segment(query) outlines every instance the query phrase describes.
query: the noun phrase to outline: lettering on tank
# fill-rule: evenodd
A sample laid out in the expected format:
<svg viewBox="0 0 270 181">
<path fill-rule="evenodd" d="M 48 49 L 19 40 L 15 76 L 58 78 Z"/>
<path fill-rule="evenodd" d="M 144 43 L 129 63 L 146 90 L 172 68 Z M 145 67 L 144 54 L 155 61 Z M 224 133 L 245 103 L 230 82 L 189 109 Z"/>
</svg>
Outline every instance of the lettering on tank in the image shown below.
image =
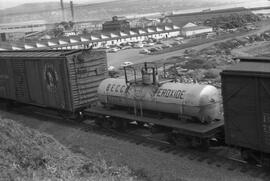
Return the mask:
<svg viewBox="0 0 270 181">
<path fill-rule="evenodd" d="M 106 88 L 106 92 L 111 92 L 120 93 L 124 93 L 127 87 L 126 85 L 116 84 L 108 84 Z"/>
<path fill-rule="evenodd" d="M 184 99 L 184 97 L 183 97 L 186 91 L 184 90 L 180 90 L 164 89 L 158 89 L 157 93 L 155 95 L 158 97 L 174 98 L 177 99 Z M 116 84 L 108 84 L 106 87 L 106 92 L 117 93 L 123 93 L 123 95 L 126 91 L 127 87 L 126 85 Z"/>
<path fill-rule="evenodd" d="M 164 89 L 158 89 L 158 90 L 156 94 L 157 97 L 164 97 L 171 98 L 180 99 L 184 99 L 184 97 L 183 97 L 185 92 L 187 91 L 183 90 L 179 90 L 165 89 Z"/>
</svg>

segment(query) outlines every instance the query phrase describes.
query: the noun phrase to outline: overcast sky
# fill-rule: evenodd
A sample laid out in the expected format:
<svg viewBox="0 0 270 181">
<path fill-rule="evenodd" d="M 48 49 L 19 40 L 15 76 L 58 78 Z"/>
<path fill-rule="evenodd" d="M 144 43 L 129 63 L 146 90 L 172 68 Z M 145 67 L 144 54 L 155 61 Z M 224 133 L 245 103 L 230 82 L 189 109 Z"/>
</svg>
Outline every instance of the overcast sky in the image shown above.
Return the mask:
<svg viewBox="0 0 270 181">
<path fill-rule="evenodd" d="M 47 2 L 53 1 L 56 2 L 60 2 L 60 0 L 0 0 L 0 9 L 4 9 L 10 7 L 19 5 L 25 3 L 30 3 Z M 235 3 L 239 3 L 239 2 L 243 4 L 243 5 L 252 6 L 265 6 L 269 4 L 270 7 L 270 1 L 268 0 L 225 0 L 226 1 Z M 91 3 L 98 2 L 111 1 L 115 1 L 113 0 L 73 0 L 73 3 L 77 4 L 82 3 Z M 219 2 L 217 1 L 224 2 L 224 0 L 206 0 L 204 0 L 207 1 L 212 1 Z M 71 0 L 64 0 L 64 2 L 68 2 Z M 193 0 L 189 0 L 191 1 Z"/>
<path fill-rule="evenodd" d="M 60 2 L 60 0 L 0 0 L 0 9 L 4 9 L 10 7 L 15 6 L 26 3 L 30 3 L 47 2 Z M 73 3 L 77 4 L 82 3 L 90 3 L 101 2 L 112 1 L 116 1 L 114 0 L 73 0 Z M 70 0 L 62 0 L 65 2 L 69 3 Z"/>
</svg>

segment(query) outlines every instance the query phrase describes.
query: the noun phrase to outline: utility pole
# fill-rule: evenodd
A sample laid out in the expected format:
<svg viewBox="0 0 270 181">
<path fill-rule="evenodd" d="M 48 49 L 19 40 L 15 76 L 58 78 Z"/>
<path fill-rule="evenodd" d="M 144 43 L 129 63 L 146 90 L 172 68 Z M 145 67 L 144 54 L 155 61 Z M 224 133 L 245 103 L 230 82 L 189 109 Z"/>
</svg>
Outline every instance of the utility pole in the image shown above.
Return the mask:
<svg viewBox="0 0 270 181">
<path fill-rule="evenodd" d="M 62 17 L 62 21 L 65 21 L 64 8 L 63 0 L 60 0 L 61 9 Z"/>
<path fill-rule="evenodd" d="M 70 2 L 70 6 L 71 12 L 72 22 L 74 22 L 74 9 L 72 0 Z"/>
</svg>

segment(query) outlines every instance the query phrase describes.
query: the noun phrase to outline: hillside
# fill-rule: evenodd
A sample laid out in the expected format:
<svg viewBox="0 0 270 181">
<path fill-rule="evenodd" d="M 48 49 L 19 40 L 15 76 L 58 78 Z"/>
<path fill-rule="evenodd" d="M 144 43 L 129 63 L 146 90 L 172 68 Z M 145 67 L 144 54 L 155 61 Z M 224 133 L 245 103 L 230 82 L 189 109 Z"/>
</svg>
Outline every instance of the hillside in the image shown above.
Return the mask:
<svg viewBox="0 0 270 181">
<path fill-rule="evenodd" d="M 0 117 L 0 174 L 0 180 L 25 180 L 29 181 L 40 180 L 64 180 L 68 181 L 79 180 L 136 180 L 135 176 L 131 177 L 131 171 L 125 167 L 119 167 L 108 165 L 102 158 L 98 157 L 90 159 L 84 156 L 72 152 L 57 141 L 53 137 L 23 126 L 12 120 L 7 119 L 3 119 Z"/>
<path fill-rule="evenodd" d="M 114 15 L 134 15 L 161 12 L 169 12 L 178 10 L 182 10 L 198 8 L 208 8 L 214 6 L 220 6 L 231 3 L 230 1 L 222 2 L 224 1 L 208 0 L 147 0 L 115 0 L 117 1 L 106 2 L 91 4 L 74 4 L 75 12 L 75 17 L 76 21 L 87 20 L 97 20 L 110 19 Z M 5 10 L 0 11 L 0 22 L 4 23 L 9 22 L 23 21 L 32 20 L 38 20 L 42 19 L 51 22 L 56 22 L 61 20 L 61 14 L 60 7 L 59 3 L 33 3 L 31 4 L 26 4 Z M 67 3 L 66 5 L 65 14 L 67 19 L 71 19 L 70 12 Z M 31 8 L 34 10 L 30 13 Z"/>
<path fill-rule="evenodd" d="M 0 14 L 3 15 L 19 14 L 24 13 L 22 14 L 33 13 L 38 13 L 42 11 L 50 11 L 58 9 L 62 8 L 60 7 L 60 2 L 45 2 L 43 3 L 27 3 L 10 8 L 4 9 L 5 10 L 0 10 Z M 69 5 L 69 3 L 64 3 L 64 7 L 68 7 Z"/>
</svg>

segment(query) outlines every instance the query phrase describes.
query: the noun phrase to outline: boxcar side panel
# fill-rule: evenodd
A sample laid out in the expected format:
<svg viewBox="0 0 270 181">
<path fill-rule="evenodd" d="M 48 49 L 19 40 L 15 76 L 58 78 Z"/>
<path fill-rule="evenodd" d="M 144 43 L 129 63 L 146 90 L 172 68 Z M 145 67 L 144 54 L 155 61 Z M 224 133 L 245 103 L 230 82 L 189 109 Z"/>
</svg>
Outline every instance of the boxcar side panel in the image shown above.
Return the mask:
<svg viewBox="0 0 270 181">
<path fill-rule="evenodd" d="M 68 83 L 69 79 L 66 68 L 66 61 L 65 57 L 16 57 L 12 58 L 8 57 L 9 58 L 2 58 L 0 62 L 0 97 L 7 99 L 15 100 L 22 103 L 31 104 L 39 106 L 48 107 L 58 109 L 62 109 L 68 111 L 73 111 L 70 99 L 69 87 Z"/>
<path fill-rule="evenodd" d="M 29 103 L 39 105 L 44 105 L 44 99 L 42 89 L 42 81 L 40 81 L 42 77 L 41 78 L 40 69 L 40 65 L 39 67 L 40 62 L 36 60 L 27 60 L 29 61 L 25 61 L 26 73 L 27 78 L 28 76 L 27 82 L 30 94 L 29 97 Z"/>
<path fill-rule="evenodd" d="M 28 104 L 64 110 L 72 112 L 83 109 L 94 103 L 97 98 L 96 94 L 98 85 L 106 76 L 107 59 L 105 51 L 93 50 L 63 50 L 59 51 L 47 50 L 42 50 L 40 51 L 4 51 L 0 52 L 0 97 L 2 98 L 9 99 Z"/>
<path fill-rule="evenodd" d="M 0 97 L 5 98 L 9 98 L 11 97 L 9 89 L 9 84 L 10 76 L 8 70 L 9 70 L 8 68 L 7 61 L 0 61 Z"/>
<path fill-rule="evenodd" d="M 270 78 L 261 78 L 259 79 L 258 80 L 258 86 L 259 86 L 258 90 L 259 105 L 258 103 L 259 109 L 259 115 L 257 116 L 261 119 L 258 119 L 258 132 L 260 133 L 261 139 L 261 149 L 262 151 L 270 153 Z"/>
<path fill-rule="evenodd" d="M 27 78 L 25 64 L 26 59 L 20 59 L 16 58 L 11 60 L 11 67 L 12 72 L 11 73 L 13 77 L 13 87 L 15 91 L 15 99 L 20 102 L 29 103 L 29 89 L 27 83 Z"/>
<path fill-rule="evenodd" d="M 226 143 L 233 145 L 245 147 L 257 150 L 261 146 L 260 141 L 260 135 L 258 131 L 257 98 L 257 85 L 255 77 L 245 77 L 229 75 L 222 75 L 222 90 L 224 110 Z"/>
<path fill-rule="evenodd" d="M 70 104 L 66 99 L 67 93 L 66 87 L 68 87 L 67 84 L 68 79 L 66 75 L 65 74 L 65 70 L 62 70 L 66 68 L 65 63 L 65 59 L 63 58 L 59 58 L 57 59 L 45 59 L 41 61 L 40 62 L 40 75 L 42 82 L 42 89 L 44 101 L 44 104 L 48 107 L 59 109 L 62 109 L 72 111 Z"/>
<path fill-rule="evenodd" d="M 73 103 L 73 108 L 74 110 L 83 108 L 88 107 L 97 100 L 97 88 L 99 84 L 105 77 L 107 72 L 106 69 L 107 65 L 107 61 L 106 52 L 102 51 L 97 51 L 91 50 L 93 51 L 87 51 L 80 53 L 82 54 L 71 55 L 68 59 L 69 76 L 71 89 L 71 95 Z"/>
</svg>

